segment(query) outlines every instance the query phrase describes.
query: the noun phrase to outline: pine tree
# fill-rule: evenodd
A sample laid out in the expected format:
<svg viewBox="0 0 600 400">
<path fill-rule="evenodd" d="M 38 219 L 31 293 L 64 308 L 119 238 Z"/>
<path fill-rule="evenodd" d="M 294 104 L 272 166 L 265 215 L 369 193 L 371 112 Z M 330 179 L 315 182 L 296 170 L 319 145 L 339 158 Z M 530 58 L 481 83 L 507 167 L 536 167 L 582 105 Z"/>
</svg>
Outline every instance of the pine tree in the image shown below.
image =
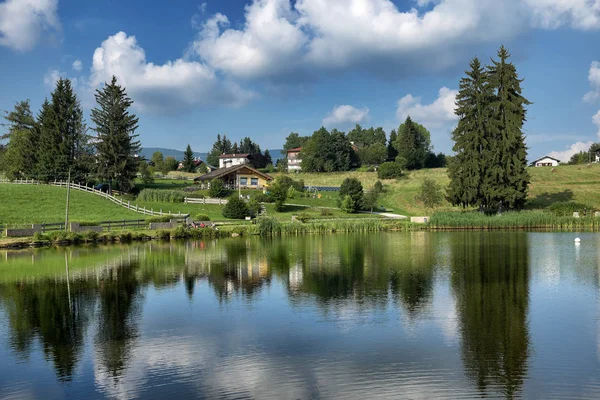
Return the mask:
<svg viewBox="0 0 600 400">
<path fill-rule="evenodd" d="M 397 139 L 395 142 L 395 147 L 398 152 L 398 158 L 402 160 L 403 167 L 410 170 L 420 169 L 424 167 L 426 156 L 429 151 L 429 139 L 424 127 L 419 128 L 418 124 L 414 123 L 409 115 L 404 124 L 402 124 L 399 130 Z"/>
<path fill-rule="evenodd" d="M 83 169 L 78 167 L 83 164 L 77 159 L 84 154 L 88 160 L 89 150 L 89 138 L 83 116 L 83 112 L 78 99 L 72 87 L 70 80 L 61 78 L 57 82 L 54 90 L 51 95 L 51 102 L 45 102 L 38 118 L 40 143 L 38 157 L 39 161 L 38 170 L 41 179 L 49 180 L 56 179 L 63 179 L 67 177 L 68 171 L 72 169 L 71 175 L 77 179 L 85 178 Z"/>
<path fill-rule="evenodd" d="M 470 70 L 466 72 L 466 77 L 462 78 L 459 85 L 459 92 L 457 96 L 455 112 L 459 119 L 457 126 L 453 132 L 452 137 L 455 143 L 453 149 L 455 153 L 455 157 L 448 170 L 451 181 L 448 191 L 448 197 L 450 202 L 455 205 L 460 205 L 464 207 L 475 206 L 487 206 L 487 201 L 483 191 L 483 180 L 488 166 L 489 144 L 488 140 L 489 132 L 488 123 L 489 125 L 490 102 L 492 95 L 492 91 L 486 80 L 486 74 L 478 59 L 474 58 L 470 63 Z"/>
<path fill-rule="evenodd" d="M 1 169 L 11 178 L 25 178 L 34 176 L 36 164 L 36 154 L 38 147 L 38 137 L 35 130 L 35 120 L 30 109 L 29 100 L 16 103 L 13 111 L 7 112 L 4 117 L 8 123 L 3 125 L 8 126 L 8 132 L 0 137 L 2 139 L 9 139 L 2 162 Z"/>
<path fill-rule="evenodd" d="M 390 132 L 390 134 L 389 139 L 387 145 L 387 160 L 391 161 L 395 160 L 398 154 L 398 152 L 394 146 L 394 144 L 397 139 L 397 134 L 395 129 Z"/>
<path fill-rule="evenodd" d="M 133 186 L 133 180 L 137 174 L 138 162 L 136 156 L 140 149 L 140 142 L 135 139 L 139 136 L 134 133 L 138 127 L 138 119 L 135 114 L 129 113 L 129 107 L 134 103 L 127 95 L 125 89 L 117 84 L 117 78 L 113 76 L 110 84 L 106 84 L 102 89 L 97 89 L 95 95 L 97 107 L 91 110 L 91 118 L 96 126 L 94 130 L 98 133 L 96 146 L 98 162 L 98 172 L 104 178 L 117 183 L 120 191 L 128 192 Z"/>
<path fill-rule="evenodd" d="M 264 157 L 265 159 L 266 165 L 273 165 L 273 163 L 272 158 L 268 149 L 266 149 L 264 153 Z"/>
<path fill-rule="evenodd" d="M 207 163 L 214 166 L 219 166 L 219 157 L 223 154 L 230 154 L 233 147 L 230 140 L 224 135 L 222 139 L 219 133 L 217 136 L 217 141 L 213 144 L 212 148 L 207 157 Z"/>
<path fill-rule="evenodd" d="M 241 153 L 237 142 L 233 142 L 235 143 L 233 144 L 231 152 L 234 154 L 238 154 Z"/>
<path fill-rule="evenodd" d="M 186 149 L 184 153 L 183 166 L 183 170 L 186 172 L 190 172 L 190 173 L 195 171 L 194 155 L 190 145 L 188 144 Z"/>
<path fill-rule="evenodd" d="M 514 65 L 508 61 L 510 55 L 507 49 L 502 46 L 498 52 L 499 61 L 492 60 L 492 65 L 487 67 L 487 78 L 493 93 L 491 108 L 489 145 L 490 153 L 486 160 L 489 166 L 486 170 L 483 185 L 483 190 L 488 204 L 492 206 L 500 206 L 517 209 L 522 208 L 526 200 L 529 181 L 529 175 L 527 171 L 527 154 L 522 127 L 526 119 L 526 106 L 532 103 L 522 96 L 521 81 Z"/>
</svg>

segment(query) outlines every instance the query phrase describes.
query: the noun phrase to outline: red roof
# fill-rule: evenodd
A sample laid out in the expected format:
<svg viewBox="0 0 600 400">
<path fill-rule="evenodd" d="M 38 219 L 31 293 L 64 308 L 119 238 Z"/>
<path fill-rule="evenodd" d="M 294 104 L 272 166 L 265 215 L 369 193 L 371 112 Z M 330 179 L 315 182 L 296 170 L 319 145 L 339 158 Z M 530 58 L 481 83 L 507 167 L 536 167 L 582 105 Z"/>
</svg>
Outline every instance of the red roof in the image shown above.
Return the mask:
<svg viewBox="0 0 600 400">
<path fill-rule="evenodd" d="M 287 153 L 294 152 L 299 152 L 303 149 L 300 147 L 296 147 L 298 148 L 295 148 L 287 150 Z"/>
<path fill-rule="evenodd" d="M 220 158 L 248 158 L 249 154 L 224 154 L 220 156 L 218 157 Z"/>
</svg>

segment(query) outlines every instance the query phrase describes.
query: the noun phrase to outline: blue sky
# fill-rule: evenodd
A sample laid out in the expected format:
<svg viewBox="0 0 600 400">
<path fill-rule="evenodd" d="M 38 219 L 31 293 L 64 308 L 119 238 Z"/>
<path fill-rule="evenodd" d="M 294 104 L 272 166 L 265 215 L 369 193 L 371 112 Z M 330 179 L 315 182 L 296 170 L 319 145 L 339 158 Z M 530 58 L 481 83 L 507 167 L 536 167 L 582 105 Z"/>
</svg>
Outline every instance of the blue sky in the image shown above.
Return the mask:
<svg viewBox="0 0 600 400">
<path fill-rule="evenodd" d="M 487 62 L 502 43 L 509 48 L 523 81 L 524 94 L 531 102 L 525 129 L 531 159 L 550 153 L 563 159 L 598 139 L 600 120 L 600 57 L 596 49 L 600 34 L 600 7 L 590 0 L 420 0 L 400 1 L 380 0 L 227 0 L 152 2 L 133 0 L 90 2 L 67 0 L 0 0 L 0 109 L 10 109 L 16 101 L 29 98 L 36 111 L 59 76 L 72 78 L 86 111 L 93 106 L 93 90 L 115 74 L 127 88 L 140 118 L 140 137 L 144 146 L 183 149 L 189 142 L 196 151 L 208 151 L 218 132 L 235 140 L 249 135 L 264 148 L 280 148 L 291 130 L 308 135 L 323 125 L 346 131 L 358 122 L 365 126 L 383 126 L 388 133 L 408 114 L 431 131 L 436 151 L 451 152 L 450 133 L 454 125 L 453 100 L 459 80 L 473 55 Z"/>
</svg>

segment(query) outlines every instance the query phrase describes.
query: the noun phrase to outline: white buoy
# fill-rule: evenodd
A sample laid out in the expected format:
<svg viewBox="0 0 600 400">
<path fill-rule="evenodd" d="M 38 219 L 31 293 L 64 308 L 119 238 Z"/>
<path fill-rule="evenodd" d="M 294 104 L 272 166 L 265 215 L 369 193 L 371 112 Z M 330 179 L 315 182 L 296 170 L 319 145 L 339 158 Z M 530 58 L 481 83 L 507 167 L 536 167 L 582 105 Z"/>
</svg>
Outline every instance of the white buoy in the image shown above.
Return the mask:
<svg viewBox="0 0 600 400">
<path fill-rule="evenodd" d="M 580 241 L 580 238 L 575 238 L 574 242 L 575 240 L 575 243 L 580 243 L 581 239 Z"/>
</svg>

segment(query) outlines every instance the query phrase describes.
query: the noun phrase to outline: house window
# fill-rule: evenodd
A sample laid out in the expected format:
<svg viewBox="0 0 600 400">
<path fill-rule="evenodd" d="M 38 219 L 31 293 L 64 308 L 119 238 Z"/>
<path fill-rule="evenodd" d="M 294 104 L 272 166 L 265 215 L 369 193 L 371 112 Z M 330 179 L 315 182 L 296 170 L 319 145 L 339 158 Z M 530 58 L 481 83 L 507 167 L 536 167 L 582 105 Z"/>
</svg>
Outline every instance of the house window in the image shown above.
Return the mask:
<svg viewBox="0 0 600 400">
<path fill-rule="evenodd" d="M 240 185 L 245 186 L 247 185 L 247 178 L 245 177 L 241 177 L 240 180 Z"/>
<path fill-rule="evenodd" d="M 258 178 L 251 178 L 251 185 L 253 186 L 257 186 L 258 184 Z"/>
</svg>

